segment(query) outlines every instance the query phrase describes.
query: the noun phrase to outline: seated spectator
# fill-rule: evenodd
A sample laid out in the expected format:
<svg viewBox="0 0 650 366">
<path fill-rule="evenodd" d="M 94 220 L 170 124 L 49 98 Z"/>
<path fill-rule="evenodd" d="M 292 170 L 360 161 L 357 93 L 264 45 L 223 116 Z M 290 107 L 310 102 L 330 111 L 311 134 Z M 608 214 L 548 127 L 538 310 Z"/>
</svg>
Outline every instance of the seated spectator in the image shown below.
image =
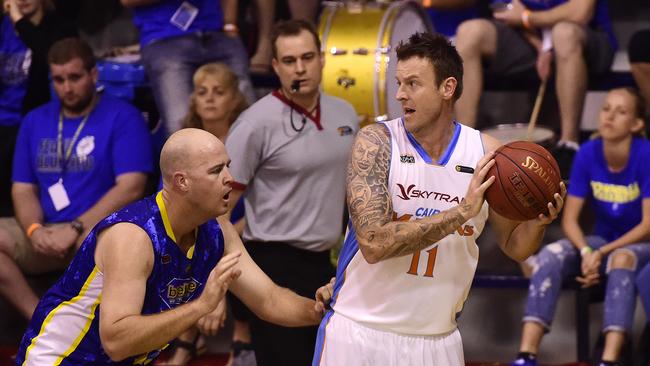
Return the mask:
<svg viewBox="0 0 650 366">
<path fill-rule="evenodd" d="M 255 0 L 257 24 L 257 43 L 255 51 L 250 60 L 251 72 L 261 74 L 268 74 L 272 73 L 271 63 L 272 55 L 272 49 L 270 35 L 275 20 L 276 0 Z M 292 19 L 301 19 L 313 23 L 316 21 L 319 2 L 315 0 L 286 0 Z"/>
<path fill-rule="evenodd" d="M 189 111 L 183 123 L 183 128 L 198 128 L 208 131 L 224 142 L 230 127 L 244 109 L 248 106 L 243 94 L 238 90 L 238 78 L 227 65 L 218 63 L 212 63 L 201 66 L 194 74 L 193 79 L 194 90 L 190 98 Z M 226 301 L 222 301 L 218 307 L 210 314 L 198 322 L 196 327 L 182 334 L 175 343 L 177 347 L 173 355 L 165 364 L 180 366 L 185 365 L 195 356 L 203 351 L 205 347 L 205 341 L 202 335 L 215 335 L 223 326 L 226 315 Z M 233 338 L 233 344 L 239 344 L 243 349 L 235 355 L 231 354 L 231 358 L 237 357 L 239 366 L 255 364 L 254 354 L 250 345 L 251 337 L 246 315 L 247 310 L 235 296 L 229 296 L 231 302 L 237 303 L 232 308 L 235 324 Z M 244 228 L 243 209 L 243 199 L 240 199 L 233 210 L 230 219 L 240 236 Z M 244 363 L 244 359 L 250 360 Z"/>
<path fill-rule="evenodd" d="M 650 29 L 646 29 L 638 32 L 634 34 L 629 44 L 628 52 L 631 69 L 634 78 L 646 103 L 646 107 L 650 107 Z"/>
<path fill-rule="evenodd" d="M 549 330 L 563 281 L 576 279 L 585 288 L 599 283 L 607 275 L 603 329 L 605 344 L 600 365 L 616 365 L 626 336 L 630 334 L 636 301 L 634 279 L 637 270 L 650 262 L 650 244 L 648 240 L 650 233 L 650 171 L 645 167 L 650 156 L 650 143 L 641 136 L 645 127 L 643 122 L 644 104 L 638 92 L 628 88 L 611 90 L 608 94 L 601 110 L 597 137 L 583 144 L 576 156 L 563 214 L 562 225 L 566 238 L 546 246 L 535 257 L 523 324 L 523 332 L 517 360 L 511 365 L 537 365 L 536 358 L 543 335 Z M 577 220 L 587 200 L 595 215 L 595 229 L 589 236 L 585 235 Z"/>
<path fill-rule="evenodd" d="M 92 51 L 88 45 L 76 38 L 67 38 L 56 42 L 51 48 L 48 56 L 54 89 L 58 98 L 28 113 L 22 122 L 18 136 L 13 165 L 13 181 L 12 194 L 17 217 L 0 219 L 0 294 L 17 307 L 25 318 L 30 319 L 39 299 L 27 283 L 21 270 L 32 274 L 64 269 L 87 234 L 98 221 L 113 211 L 142 196 L 148 174 L 152 169 L 152 163 L 150 139 L 145 123 L 138 110 L 124 102 L 96 92 L 97 71 Z"/>
<path fill-rule="evenodd" d="M 495 20 L 475 19 L 464 22 L 459 27 L 456 41 L 458 50 L 464 61 L 466 80 L 463 95 L 455 106 L 458 120 L 470 126 L 475 126 L 483 83 L 483 75 L 492 78 L 499 78 L 531 75 L 536 69 L 540 79 L 545 80 L 549 77 L 552 62 L 556 61 L 555 86 L 559 104 L 561 123 L 561 133 L 558 144 L 553 152 L 560 166 L 562 177 L 567 180 L 573 158 L 578 148 L 579 124 L 588 82 L 588 75 L 607 72 L 610 68 L 617 45 L 612 30 L 607 10 L 606 0 L 549 0 L 513 0 L 494 13 Z M 500 8 L 494 4 L 493 9 Z"/>
<path fill-rule="evenodd" d="M 192 91 L 192 76 L 198 67 L 209 62 L 222 62 L 228 65 L 239 78 L 240 88 L 249 101 L 253 101 L 254 95 L 248 73 L 248 63 L 246 51 L 238 35 L 235 16 L 236 12 L 234 8 L 222 9 L 219 1 L 199 1 L 191 2 L 175 0 L 121 0 L 122 5 L 134 8 L 134 21 L 140 32 L 142 60 L 151 84 L 154 97 L 163 122 L 169 135 L 181 128 L 182 120 L 187 111 L 187 102 Z M 234 6 L 234 2 L 223 2 L 229 6 Z"/>
<path fill-rule="evenodd" d="M 46 0 L 3 0 L 5 13 L 0 20 L 0 216 L 13 216 L 13 210 L 11 202 L 11 165 L 16 138 L 20 122 L 25 113 L 50 100 L 50 91 L 48 77 L 47 52 L 52 43 L 62 38 L 76 35 L 74 27 L 63 20 L 50 8 Z"/>
</svg>

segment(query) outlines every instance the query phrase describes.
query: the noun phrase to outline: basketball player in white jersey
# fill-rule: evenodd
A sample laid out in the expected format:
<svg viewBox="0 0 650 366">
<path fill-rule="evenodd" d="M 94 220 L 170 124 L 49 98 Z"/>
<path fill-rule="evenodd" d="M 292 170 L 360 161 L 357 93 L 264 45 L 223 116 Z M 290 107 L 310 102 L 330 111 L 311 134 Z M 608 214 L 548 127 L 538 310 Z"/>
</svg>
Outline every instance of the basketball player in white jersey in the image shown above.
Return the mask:
<svg viewBox="0 0 650 366">
<path fill-rule="evenodd" d="M 520 262 L 537 250 L 548 224 L 556 218 L 563 205 L 566 188 L 561 183 L 561 190 L 548 205 L 548 214 L 526 222 L 512 222 L 489 209 L 483 194 L 496 178 L 486 176 L 493 163 L 493 151 L 500 145 L 496 140 L 453 120 L 453 107 L 462 90 L 462 60 L 453 46 L 440 35 L 416 33 L 397 48 L 397 98 L 403 105 L 404 117 L 368 126 L 360 131 L 353 146 L 347 177 L 348 204 L 351 220 L 343 250 L 340 255 L 331 311 L 324 318 L 319 329 L 313 365 L 464 365 L 463 348 L 456 321 L 469 291 L 478 260 L 478 247 L 475 242 L 489 216 L 501 248 L 510 257 Z"/>
</svg>

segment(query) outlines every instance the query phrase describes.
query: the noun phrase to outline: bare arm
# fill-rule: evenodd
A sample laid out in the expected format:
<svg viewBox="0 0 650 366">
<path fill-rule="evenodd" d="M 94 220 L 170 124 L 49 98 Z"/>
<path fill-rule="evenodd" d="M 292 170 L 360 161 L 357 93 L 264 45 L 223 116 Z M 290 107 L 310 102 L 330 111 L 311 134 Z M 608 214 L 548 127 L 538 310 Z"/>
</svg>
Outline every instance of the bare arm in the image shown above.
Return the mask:
<svg viewBox="0 0 650 366">
<path fill-rule="evenodd" d="M 100 220 L 109 214 L 119 209 L 129 203 L 141 198 L 144 192 L 147 178 L 146 174 L 138 172 L 131 172 L 122 174 L 116 177 L 116 182 L 114 186 L 102 196 L 100 200 L 96 202 L 93 206 L 81 215 L 78 220 L 82 222 L 87 232 Z M 86 238 L 84 234 L 82 238 Z"/>
<path fill-rule="evenodd" d="M 221 5 L 223 10 L 224 24 L 237 24 L 237 14 L 238 0 L 221 0 Z"/>
<path fill-rule="evenodd" d="M 390 140 L 387 129 L 383 125 L 375 124 L 363 128 L 357 136 L 353 146 L 347 177 L 347 193 L 350 215 L 355 228 L 360 249 L 366 261 L 372 264 L 388 258 L 401 256 L 420 251 L 448 235 L 478 213 L 483 203 L 483 193 L 494 180 L 482 181 L 493 162 L 488 155 L 479 163 L 464 201 L 459 205 L 426 218 L 412 221 L 392 221 L 393 210 L 388 185 L 388 175 L 390 164 Z"/>
<path fill-rule="evenodd" d="M 230 285 L 230 290 L 252 310 L 257 316 L 266 321 L 288 327 L 296 327 L 317 324 L 321 319 L 322 313 L 317 310 L 315 301 L 298 295 L 290 290 L 276 285 L 255 263 L 246 251 L 239 236 L 229 221 L 221 216 L 218 220 L 222 228 L 226 244 L 225 253 L 238 252 L 242 253 L 240 264 L 242 275 Z"/>
<path fill-rule="evenodd" d="M 125 7 L 129 8 L 133 7 L 149 5 L 159 2 L 161 0 L 120 0 L 121 4 Z"/>
<path fill-rule="evenodd" d="M 38 187 L 36 184 L 16 182 L 12 186 L 12 197 L 15 209 L 16 218 L 25 232 L 32 223 L 43 223 L 43 211 L 40 203 Z"/>
<path fill-rule="evenodd" d="M 120 223 L 108 229 L 100 235 L 95 254 L 96 265 L 104 275 L 100 315 L 100 336 L 103 347 L 113 361 L 122 360 L 128 357 L 145 353 L 159 348 L 192 326 L 203 316 L 214 310 L 223 297 L 230 281 L 237 276 L 235 267 L 239 257 L 238 252 L 224 257 L 210 274 L 201 296 L 197 299 L 168 311 L 151 315 L 141 315 L 146 288 L 146 282 L 153 268 L 154 256 L 150 239 L 142 229 L 132 224 Z"/>
<path fill-rule="evenodd" d="M 522 261 L 537 251 L 543 239 L 546 226 L 554 220 L 559 214 L 564 203 L 564 198 L 566 194 L 566 190 L 564 183 L 560 183 L 561 192 L 555 194 L 555 201 L 553 205 L 550 201 L 547 205 L 549 212 L 549 216 L 541 215 L 535 219 L 522 222 L 509 220 L 490 209 L 489 219 L 491 224 L 495 230 L 498 243 L 503 252 L 511 258 L 517 261 Z M 482 133 L 482 137 L 485 147 L 488 152 L 496 150 L 501 144 L 495 139 Z"/>
<path fill-rule="evenodd" d="M 610 253 L 616 249 L 630 244 L 637 243 L 647 240 L 650 236 L 650 198 L 645 198 L 642 202 L 642 220 L 630 230 L 620 237 L 604 246 L 598 249 L 605 254 Z"/>
<path fill-rule="evenodd" d="M 584 233 L 579 224 L 579 217 L 583 207 L 584 207 L 584 199 L 576 196 L 568 196 L 565 205 L 561 223 L 565 235 L 574 246 L 579 250 L 589 245 L 586 242 Z"/>
</svg>

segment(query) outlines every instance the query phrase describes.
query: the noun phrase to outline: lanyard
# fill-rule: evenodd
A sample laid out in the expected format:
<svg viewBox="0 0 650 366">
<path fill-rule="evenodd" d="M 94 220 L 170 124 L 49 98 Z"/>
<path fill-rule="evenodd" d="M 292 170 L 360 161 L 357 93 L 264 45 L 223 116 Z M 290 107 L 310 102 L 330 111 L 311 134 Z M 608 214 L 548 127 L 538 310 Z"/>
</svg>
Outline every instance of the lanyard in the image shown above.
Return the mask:
<svg viewBox="0 0 650 366">
<path fill-rule="evenodd" d="M 85 125 L 88 119 L 90 112 L 85 116 L 76 130 L 65 154 L 65 157 L 63 154 L 64 143 L 63 138 L 63 112 L 61 109 L 59 116 L 58 126 L 57 141 L 57 157 L 60 162 L 61 166 L 61 176 L 60 181 L 62 181 L 64 175 L 66 170 L 67 164 L 72 152 L 72 149 L 76 142 L 78 138 L 81 131 Z"/>
</svg>

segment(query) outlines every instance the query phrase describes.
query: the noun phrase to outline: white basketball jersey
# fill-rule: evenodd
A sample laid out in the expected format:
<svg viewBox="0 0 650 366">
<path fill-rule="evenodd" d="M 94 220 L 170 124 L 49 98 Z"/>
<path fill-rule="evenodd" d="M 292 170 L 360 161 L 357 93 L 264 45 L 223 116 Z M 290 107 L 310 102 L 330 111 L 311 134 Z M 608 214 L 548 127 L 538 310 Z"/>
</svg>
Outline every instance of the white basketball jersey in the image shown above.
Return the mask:
<svg viewBox="0 0 650 366">
<path fill-rule="evenodd" d="M 488 214 L 488 205 L 484 204 L 479 214 L 468 221 L 458 230 L 419 252 L 401 257 L 387 259 L 375 264 L 368 264 L 359 250 L 354 229 L 350 225 L 339 261 L 333 308 L 339 314 L 373 328 L 411 335 L 439 335 L 453 331 L 456 327 L 457 314 L 461 311 L 469 291 L 478 261 L 478 247 L 475 242 L 484 227 Z M 485 153 L 479 131 L 455 122 L 454 134 L 447 150 L 440 160 L 432 164 L 429 157 L 405 128 L 401 119 L 384 122 L 391 135 L 391 159 L 389 175 L 389 191 L 391 195 L 395 220 L 418 220 L 456 206 L 463 200 L 472 177 L 471 171 Z"/>
</svg>

